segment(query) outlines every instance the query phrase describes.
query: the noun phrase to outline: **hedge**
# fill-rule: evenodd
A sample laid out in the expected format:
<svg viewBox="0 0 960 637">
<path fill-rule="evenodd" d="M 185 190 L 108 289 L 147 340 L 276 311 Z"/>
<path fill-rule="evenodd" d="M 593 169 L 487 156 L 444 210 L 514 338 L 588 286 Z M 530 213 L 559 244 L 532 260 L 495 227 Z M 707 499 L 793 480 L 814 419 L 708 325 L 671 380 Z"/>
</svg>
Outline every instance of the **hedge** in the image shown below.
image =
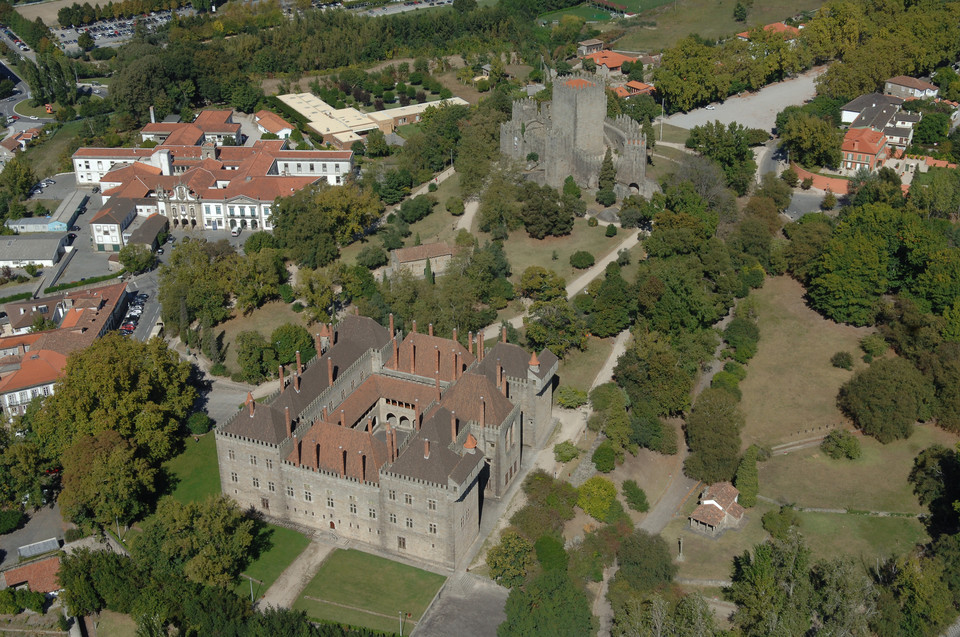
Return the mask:
<svg viewBox="0 0 960 637">
<path fill-rule="evenodd" d="M 104 275 L 97 277 L 91 277 L 84 280 L 49 287 L 44 289 L 44 293 L 47 294 L 74 288 L 118 278 L 124 274 L 125 270 L 122 269 L 115 274 Z"/>
<path fill-rule="evenodd" d="M 10 302 L 29 299 L 34 295 L 30 292 L 22 293 L 0 298 L 0 304 L 4 304 Z"/>
</svg>

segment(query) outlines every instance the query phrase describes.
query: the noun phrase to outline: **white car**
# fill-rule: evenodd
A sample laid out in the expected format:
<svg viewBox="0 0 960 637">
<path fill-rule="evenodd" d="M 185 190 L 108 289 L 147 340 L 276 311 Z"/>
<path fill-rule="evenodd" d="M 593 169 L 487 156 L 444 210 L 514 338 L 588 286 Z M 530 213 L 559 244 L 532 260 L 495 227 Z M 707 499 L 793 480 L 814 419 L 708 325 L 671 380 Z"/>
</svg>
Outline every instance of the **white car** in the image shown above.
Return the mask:
<svg viewBox="0 0 960 637">
<path fill-rule="evenodd" d="M 708 105 L 704 108 L 707 110 L 714 110 L 717 108 L 713 105 Z"/>
</svg>

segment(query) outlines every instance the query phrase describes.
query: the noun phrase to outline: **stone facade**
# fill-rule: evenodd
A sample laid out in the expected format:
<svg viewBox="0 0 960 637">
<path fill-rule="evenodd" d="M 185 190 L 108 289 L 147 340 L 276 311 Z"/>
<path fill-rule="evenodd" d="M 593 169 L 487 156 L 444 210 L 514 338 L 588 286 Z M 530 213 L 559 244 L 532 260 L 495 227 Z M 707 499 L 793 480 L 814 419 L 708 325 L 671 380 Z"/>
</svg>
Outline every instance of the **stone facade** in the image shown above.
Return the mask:
<svg viewBox="0 0 960 637">
<path fill-rule="evenodd" d="M 617 173 L 618 188 L 622 193 L 647 191 L 645 172 L 646 166 L 646 141 L 639 124 L 625 115 L 612 119 L 606 116 L 607 101 L 604 84 L 594 77 L 580 74 L 565 77 L 554 84 L 553 101 L 540 105 L 533 99 L 515 100 L 511 120 L 502 124 L 500 140 L 501 153 L 515 160 L 524 161 L 532 152 L 538 156 L 538 167 L 529 174 L 530 179 L 558 188 L 568 176 L 572 176 L 581 187 L 596 188 L 601 163 L 607 148 L 612 150 Z"/>
<path fill-rule="evenodd" d="M 536 447 L 548 438 L 552 427 L 552 396 L 558 360 L 548 351 L 532 356 L 513 344 L 499 343 L 488 356 L 471 334 L 466 348 L 457 341 L 415 331 L 405 335 L 385 329 L 369 319 L 350 316 L 335 326 L 324 326 L 316 336 L 319 356 L 309 363 L 282 370 L 281 391 L 259 404 L 250 397 L 238 414 L 215 429 L 222 491 L 246 507 L 305 526 L 326 530 L 378 549 L 454 568 L 478 535 L 483 497 L 501 498 L 518 474 L 524 446 Z"/>
</svg>

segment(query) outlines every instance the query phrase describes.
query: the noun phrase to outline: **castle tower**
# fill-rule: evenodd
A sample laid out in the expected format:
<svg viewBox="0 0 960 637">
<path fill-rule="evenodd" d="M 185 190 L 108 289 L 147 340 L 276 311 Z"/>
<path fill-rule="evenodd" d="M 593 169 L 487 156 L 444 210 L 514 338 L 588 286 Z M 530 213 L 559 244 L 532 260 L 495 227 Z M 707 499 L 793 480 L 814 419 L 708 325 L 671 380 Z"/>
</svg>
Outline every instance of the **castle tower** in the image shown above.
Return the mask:
<svg viewBox="0 0 960 637">
<path fill-rule="evenodd" d="M 552 109 L 552 132 L 572 138 L 572 146 L 587 155 L 601 155 L 605 152 L 603 132 L 603 125 L 606 118 L 606 96 L 603 83 L 592 77 L 581 74 L 576 74 L 559 80 L 554 86 Z"/>
</svg>

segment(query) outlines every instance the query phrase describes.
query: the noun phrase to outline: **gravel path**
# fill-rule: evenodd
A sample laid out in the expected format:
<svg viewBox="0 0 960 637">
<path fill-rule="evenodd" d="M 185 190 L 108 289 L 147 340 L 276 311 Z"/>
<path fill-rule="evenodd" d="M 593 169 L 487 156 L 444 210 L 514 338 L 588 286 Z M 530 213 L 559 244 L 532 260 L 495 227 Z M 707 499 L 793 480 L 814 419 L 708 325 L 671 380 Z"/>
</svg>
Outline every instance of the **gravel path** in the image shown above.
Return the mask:
<svg viewBox="0 0 960 637">
<path fill-rule="evenodd" d="M 311 543 L 275 581 L 258 602 L 258 608 L 274 607 L 279 608 L 290 608 L 306 586 L 313 578 L 324 561 L 336 547 L 333 543 L 320 541 L 314 539 Z"/>
</svg>

